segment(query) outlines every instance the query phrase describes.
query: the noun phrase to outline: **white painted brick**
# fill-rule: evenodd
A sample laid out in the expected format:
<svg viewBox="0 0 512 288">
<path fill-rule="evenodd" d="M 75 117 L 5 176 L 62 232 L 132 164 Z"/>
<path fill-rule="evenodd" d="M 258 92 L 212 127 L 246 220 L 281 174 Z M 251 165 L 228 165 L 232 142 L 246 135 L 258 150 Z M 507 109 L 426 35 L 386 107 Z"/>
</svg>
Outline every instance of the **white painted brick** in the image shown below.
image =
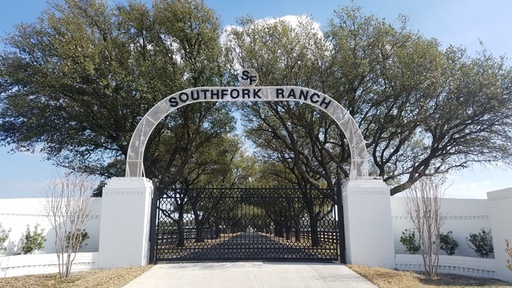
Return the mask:
<svg viewBox="0 0 512 288">
<path fill-rule="evenodd" d="M 44 212 L 45 198 L 16 198 L 12 199 L 0 199 L 0 222 L 5 230 L 10 229 L 9 238 L 6 244 L 8 250 L 3 253 L 14 254 L 20 238 L 29 224 L 31 231 L 36 224 L 39 224 L 39 229 L 44 229 L 45 239 L 44 249 L 39 252 L 50 253 L 55 253 L 55 246 L 54 242 L 55 238 L 54 232 Z M 94 198 L 91 204 L 91 211 L 90 218 L 85 228 L 89 235 L 89 238 L 79 252 L 97 252 L 99 243 L 99 235 L 101 207 L 101 198 Z"/>
<path fill-rule="evenodd" d="M 350 180 L 344 183 L 343 190 L 343 199 L 346 240 L 346 247 L 347 263 L 394 268 L 394 255 L 389 188 L 381 179 L 363 179 L 361 180 Z"/>
<path fill-rule="evenodd" d="M 99 266 L 103 268 L 147 265 L 149 258 L 149 238 L 151 206 L 151 199 L 153 191 L 153 187 L 151 183 L 148 179 L 137 177 L 111 179 L 103 191 L 101 215 L 102 214 L 100 231 L 99 254 Z"/>
</svg>

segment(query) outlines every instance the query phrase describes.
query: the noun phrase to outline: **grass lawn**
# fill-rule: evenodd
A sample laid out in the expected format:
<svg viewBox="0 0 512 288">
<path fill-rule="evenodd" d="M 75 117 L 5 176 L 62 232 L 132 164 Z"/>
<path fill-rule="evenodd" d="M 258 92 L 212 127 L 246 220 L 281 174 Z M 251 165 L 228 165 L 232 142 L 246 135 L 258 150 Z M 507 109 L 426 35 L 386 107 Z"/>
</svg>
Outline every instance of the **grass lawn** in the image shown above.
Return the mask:
<svg viewBox="0 0 512 288">
<path fill-rule="evenodd" d="M 426 277 L 421 273 L 406 271 L 400 271 L 382 268 L 362 266 L 358 265 L 346 265 L 352 270 L 359 274 L 381 288 L 406 288 L 447 287 L 453 288 L 480 287 L 486 288 L 497 287 L 512 287 L 512 284 L 493 279 L 478 278 L 448 274 L 439 274 L 437 278 L 433 279 Z"/>
<path fill-rule="evenodd" d="M 91 271 L 76 272 L 72 273 L 71 277 L 67 279 L 58 279 L 58 274 L 31 275 L 5 278 L 0 278 L 0 287 L 18 288 L 33 287 L 85 287 L 96 287 L 100 288 L 105 287 L 122 287 L 154 266 L 150 265 L 149 266 L 135 267 L 89 270 Z"/>
<path fill-rule="evenodd" d="M 434 279 L 429 279 L 425 277 L 420 273 L 405 271 L 399 271 L 382 268 L 378 268 L 355 265 L 346 265 L 351 269 L 372 282 L 381 288 L 416 288 L 433 287 L 437 288 L 442 287 L 458 288 L 477 287 L 487 288 L 496 287 L 512 287 L 511 283 L 506 283 L 493 279 L 486 279 L 469 277 L 457 275 L 440 274 L 438 278 Z M 5 278 L 0 278 L 0 287 L 10 287 L 14 288 L 21 287 L 59 287 L 122 287 L 152 267 L 151 266 L 107 269 L 102 269 L 73 273 L 69 279 L 58 279 L 57 274 L 34 275 Z"/>
</svg>

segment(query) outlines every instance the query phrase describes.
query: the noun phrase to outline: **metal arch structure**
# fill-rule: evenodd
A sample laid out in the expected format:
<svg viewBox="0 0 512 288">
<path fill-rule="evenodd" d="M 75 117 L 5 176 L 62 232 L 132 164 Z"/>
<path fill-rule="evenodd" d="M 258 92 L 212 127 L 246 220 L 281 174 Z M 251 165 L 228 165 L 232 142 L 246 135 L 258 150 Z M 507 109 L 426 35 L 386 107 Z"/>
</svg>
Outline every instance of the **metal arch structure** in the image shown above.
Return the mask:
<svg viewBox="0 0 512 288">
<path fill-rule="evenodd" d="M 197 102 L 220 101 L 296 101 L 309 104 L 322 110 L 332 117 L 346 136 L 351 154 L 351 166 L 349 179 L 365 179 L 368 175 L 368 156 L 364 140 L 361 131 L 353 118 L 343 106 L 327 95 L 312 89 L 295 86 L 251 86 L 249 87 L 202 87 L 192 88 L 175 93 L 163 99 L 149 110 L 138 124 L 132 136 L 129 146 L 127 157 L 125 177 L 145 177 L 143 162 L 144 150 L 150 135 L 156 126 L 164 117 L 180 107 Z"/>
</svg>

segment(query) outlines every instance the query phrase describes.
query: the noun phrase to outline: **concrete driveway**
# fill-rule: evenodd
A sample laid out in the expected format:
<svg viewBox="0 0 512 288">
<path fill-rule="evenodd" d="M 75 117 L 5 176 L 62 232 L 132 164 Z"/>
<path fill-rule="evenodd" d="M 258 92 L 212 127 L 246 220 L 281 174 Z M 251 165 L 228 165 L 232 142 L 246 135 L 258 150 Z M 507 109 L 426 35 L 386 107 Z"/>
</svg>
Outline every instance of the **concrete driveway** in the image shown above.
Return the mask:
<svg viewBox="0 0 512 288">
<path fill-rule="evenodd" d="M 343 265 L 335 263 L 290 263 L 258 261 L 250 262 L 218 262 L 161 264 L 157 265 L 124 287 L 131 288 L 141 287 L 198 288 L 236 288 L 245 287 L 284 288 L 288 287 L 292 288 L 311 287 L 319 288 L 336 287 L 346 287 L 373 288 L 377 287 Z"/>
</svg>

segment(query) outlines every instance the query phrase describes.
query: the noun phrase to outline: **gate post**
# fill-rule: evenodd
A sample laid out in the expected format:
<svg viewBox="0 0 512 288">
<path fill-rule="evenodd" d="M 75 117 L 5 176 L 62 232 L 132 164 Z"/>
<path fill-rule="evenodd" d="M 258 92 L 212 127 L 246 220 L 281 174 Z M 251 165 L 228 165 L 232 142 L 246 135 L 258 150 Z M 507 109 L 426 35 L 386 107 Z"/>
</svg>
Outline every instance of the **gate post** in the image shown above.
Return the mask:
<svg viewBox="0 0 512 288">
<path fill-rule="evenodd" d="M 342 196 L 342 185 L 341 181 L 337 180 L 336 183 L 336 197 L 337 215 L 339 238 L 339 257 L 340 263 L 345 264 L 347 263 L 346 254 L 345 232 L 345 228 L 344 212 Z"/>
<path fill-rule="evenodd" d="M 153 192 L 153 186 L 150 180 L 142 177 L 125 177 L 121 178 L 112 178 L 103 189 L 101 213 L 98 265 L 101 268 L 106 268 L 130 266 L 142 266 L 148 264 L 149 252 L 149 239 L 151 204 L 151 200 Z"/>
<path fill-rule="evenodd" d="M 379 178 L 375 179 L 370 177 L 361 179 L 352 179 L 345 181 L 342 188 L 343 200 L 343 209 L 345 228 L 346 259 L 348 264 L 360 264 L 362 265 L 395 268 L 395 262 L 394 243 L 392 227 L 390 195 L 389 187 Z"/>
</svg>

